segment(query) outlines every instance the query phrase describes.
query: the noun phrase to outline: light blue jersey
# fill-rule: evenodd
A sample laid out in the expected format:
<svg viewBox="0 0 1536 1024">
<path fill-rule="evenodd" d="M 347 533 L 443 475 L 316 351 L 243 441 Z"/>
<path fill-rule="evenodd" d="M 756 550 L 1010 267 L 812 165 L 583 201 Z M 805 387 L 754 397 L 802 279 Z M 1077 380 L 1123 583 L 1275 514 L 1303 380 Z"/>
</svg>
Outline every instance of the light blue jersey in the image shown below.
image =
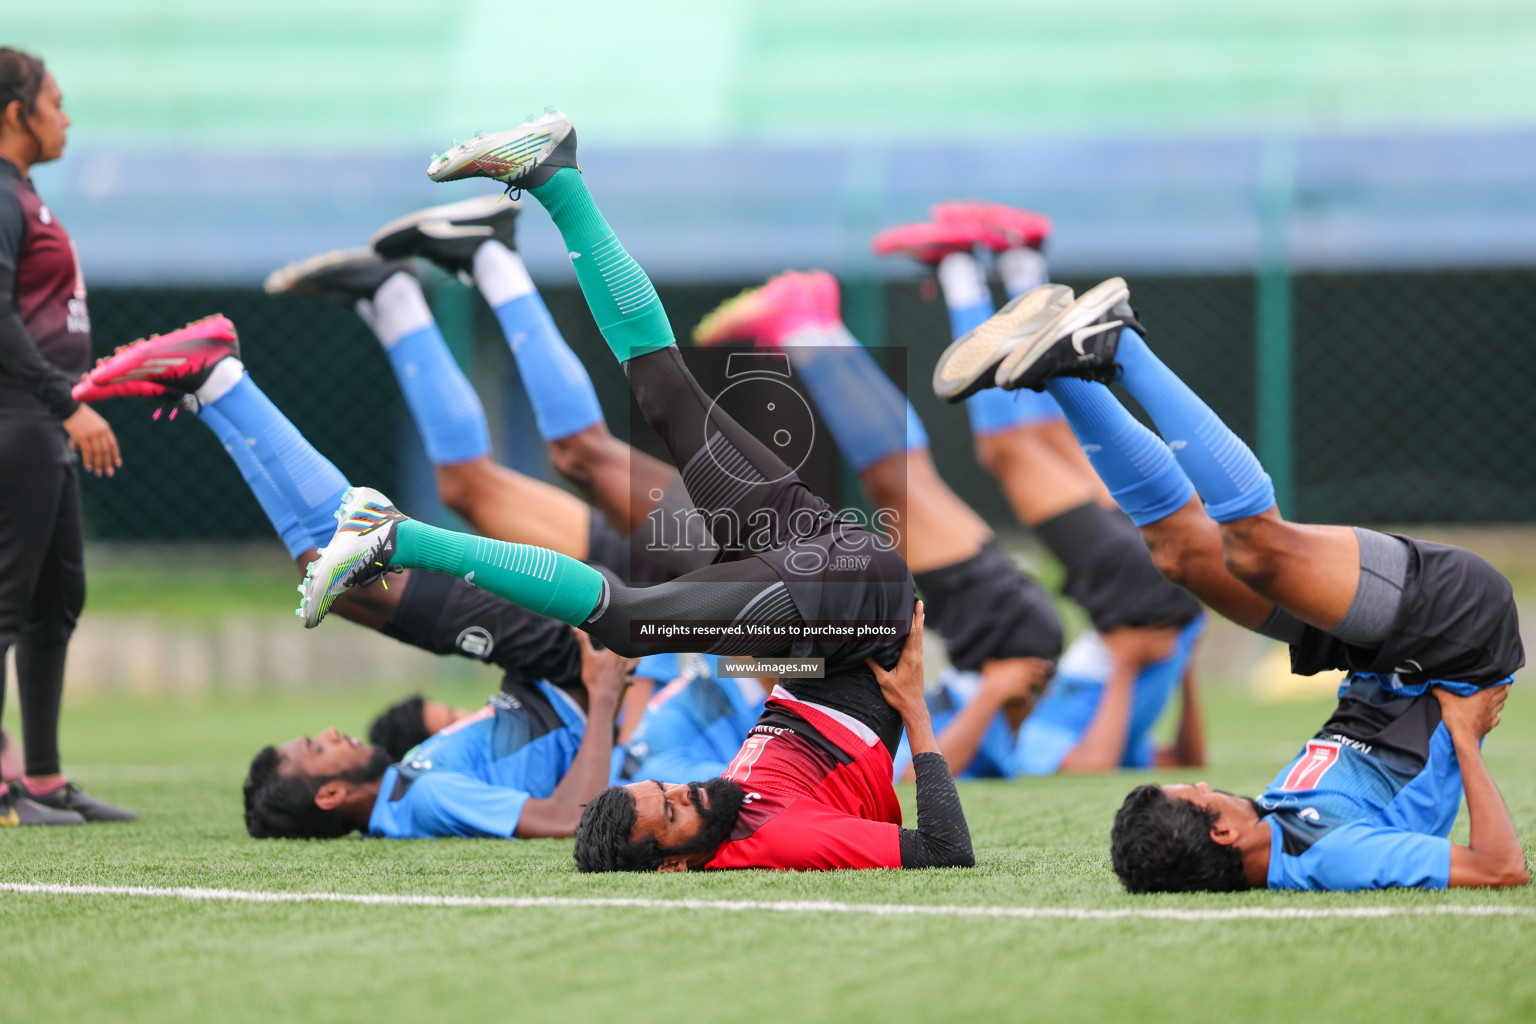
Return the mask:
<svg viewBox="0 0 1536 1024">
<path fill-rule="evenodd" d="M 756 679 L 719 679 L 713 676 L 717 658 L 693 654 L 653 656 L 642 660 L 636 671 L 637 677 L 657 679 L 659 684 L 618 765 L 614 782 L 652 780 L 676 783 L 703 780 L 720 775 L 738 751 L 763 710 L 766 694 Z"/>
<path fill-rule="evenodd" d="M 1006 761 L 1005 775 L 1053 775 L 1069 752 L 1078 745 L 1095 716 L 1111 670 L 1111 654 L 1097 633 L 1090 630 L 1082 633 L 1063 655 L 1049 689 L 1020 729 L 1017 742 Z M 1135 679 L 1127 741 L 1120 767 L 1146 769 L 1153 766 L 1155 757 L 1154 728 L 1179 687 L 1206 623 L 1202 614 L 1181 629 L 1170 656 L 1144 667 Z"/>
<path fill-rule="evenodd" d="M 1078 745 L 1096 713 L 1111 671 L 1111 654 L 1097 633 L 1089 629 L 1078 636 L 1064 653 L 1048 690 L 1016 733 L 1010 729 L 1005 715 L 999 712 L 988 725 L 975 758 L 960 777 L 975 778 L 1005 778 L 1054 774 L 1067 754 Z M 1121 767 L 1150 769 L 1156 756 L 1153 730 L 1180 685 L 1206 623 L 1202 614 L 1182 629 L 1168 658 L 1144 667 L 1135 680 L 1127 742 Z M 929 708 L 936 732 L 941 733 L 959 709 L 973 699 L 980 685 L 980 674 L 959 672 L 951 668 L 942 673 L 940 689 L 929 694 Z M 898 779 L 911 761 L 905 734 L 895 760 Z"/>
<path fill-rule="evenodd" d="M 929 690 L 925 696 L 935 734 L 941 733 L 963 707 L 976 697 L 981 684 L 980 673 L 963 671 L 947 665 L 940 673 L 937 687 Z M 1006 778 L 1005 765 L 1014 747 L 1015 739 L 1005 714 L 994 715 L 983 735 L 974 758 L 959 777 L 966 778 Z M 893 760 L 895 778 L 899 781 L 910 765 L 912 758 L 909 740 L 904 730 Z"/>
<path fill-rule="evenodd" d="M 1433 695 L 1405 696 L 1390 694 L 1373 677 L 1350 675 L 1341 689 L 1340 708 L 1329 722 L 1275 778 L 1258 802 L 1271 826 L 1272 843 L 1267 887 L 1281 889 L 1351 890 L 1392 887 L 1445 888 L 1449 883 L 1451 843 L 1447 837 L 1458 813 L 1464 791 L 1451 738 L 1440 720 L 1439 705 Z"/>
<path fill-rule="evenodd" d="M 481 837 L 513 838 L 524 806 L 530 798 L 548 798 L 571 766 L 584 734 L 586 716 L 572 698 L 560 689 L 543 681 L 494 695 L 480 711 L 449 726 L 408 752 L 403 761 L 387 770 L 368 827 L 368 835 L 392 838 Z"/>
</svg>

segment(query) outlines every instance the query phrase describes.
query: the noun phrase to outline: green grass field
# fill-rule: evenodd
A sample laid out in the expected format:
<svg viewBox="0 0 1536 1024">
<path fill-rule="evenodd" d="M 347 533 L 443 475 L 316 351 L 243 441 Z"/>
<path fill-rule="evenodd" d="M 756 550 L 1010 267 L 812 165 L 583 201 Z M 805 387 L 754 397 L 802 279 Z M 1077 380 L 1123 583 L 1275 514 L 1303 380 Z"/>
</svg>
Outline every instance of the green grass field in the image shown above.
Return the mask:
<svg viewBox="0 0 1536 1024">
<path fill-rule="evenodd" d="M 333 723 L 356 732 L 388 694 L 351 692 L 213 697 L 196 704 L 102 699 L 66 709 L 65 751 L 78 781 L 141 812 L 138 825 L 0 832 L 0 883 L 196 888 L 269 892 L 746 902 L 748 907 L 359 905 L 0 891 L 1 1019 L 8 1022 L 385 1020 L 390 1021 L 794 1020 L 1291 1021 L 1317 1014 L 1348 1021 L 1529 1021 L 1536 1018 L 1536 891 L 1133 898 L 1120 892 L 1107 864 L 1107 826 L 1131 776 L 963 785 L 980 864 L 970 871 L 580 877 L 573 871 L 569 841 L 253 842 L 242 833 L 238 781 L 258 744 Z M 1213 764 L 1199 776 L 1239 791 L 1257 791 L 1324 718 L 1326 704 L 1257 705 L 1218 689 L 1209 698 Z M 1486 750 L 1524 835 L 1536 833 L 1536 700 L 1517 692 Z M 1021 917 L 752 908 L 768 902 L 1133 911 L 1122 917 Z M 1145 911 L 1382 911 L 1384 916 L 1148 917 L 1143 912 Z M 1484 908 L 1493 914 L 1434 913 L 1441 908 Z"/>
</svg>

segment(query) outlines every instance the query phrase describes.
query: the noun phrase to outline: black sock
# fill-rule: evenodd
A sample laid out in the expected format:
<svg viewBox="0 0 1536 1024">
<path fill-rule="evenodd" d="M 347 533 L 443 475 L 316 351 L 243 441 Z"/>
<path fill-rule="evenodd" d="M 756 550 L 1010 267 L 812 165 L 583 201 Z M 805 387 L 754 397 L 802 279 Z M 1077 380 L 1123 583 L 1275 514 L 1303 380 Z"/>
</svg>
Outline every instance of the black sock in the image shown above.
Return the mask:
<svg viewBox="0 0 1536 1024">
<path fill-rule="evenodd" d="M 23 638 L 16 646 L 17 678 L 22 710 L 23 741 L 26 775 L 34 777 L 55 774 L 60 771 L 60 760 L 57 742 L 58 725 L 68 643 L 38 645 Z"/>
</svg>

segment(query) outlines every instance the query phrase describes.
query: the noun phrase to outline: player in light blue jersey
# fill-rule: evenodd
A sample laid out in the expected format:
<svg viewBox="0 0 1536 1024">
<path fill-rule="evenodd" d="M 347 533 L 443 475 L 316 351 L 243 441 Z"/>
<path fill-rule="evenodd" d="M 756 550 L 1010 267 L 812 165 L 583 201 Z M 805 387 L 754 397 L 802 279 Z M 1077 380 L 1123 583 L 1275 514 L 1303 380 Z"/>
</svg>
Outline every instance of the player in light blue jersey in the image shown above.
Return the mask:
<svg viewBox="0 0 1536 1024">
<path fill-rule="evenodd" d="M 1358 528 L 1295 524 L 1281 518 L 1272 482 L 1250 449 L 1147 347 L 1124 281 L 1114 277 L 1089 290 L 1044 323 L 1015 322 L 1007 310 L 996 315 L 992 331 L 977 333 L 997 359 L 977 381 L 1006 388 L 1045 388 L 1055 398 L 1109 492 L 1137 525 L 1163 574 L 1238 624 L 1290 644 L 1293 670 L 1304 675 L 1337 668 L 1348 672 L 1333 716 L 1256 800 L 1198 785 L 1138 786 L 1119 809 L 1112 831 L 1112 862 L 1128 891 L 1228 891 L 1256 887 L 1343 890 L 1389 887 L 1508 886 L 1529 883 L 1522 845 L 1481 757 L 1480 742 L 1497 721 L 1508 687 L 1524 658 L 1511 586 L 1490 564 L 1466 550 Z M 1118 380 L 1151 417 L 1161 437 L 1133 418 L 1104 383 Z M 1470 842 L 1460 847 L 1447 839 L 1464 790 L 1471 820 Z M 967 335 L 945 354 L 955 368 L 980 365 L 966 358 Z"/>
<path fill-rule="evenodd" d="M 948 668 L 940 676 L 940 688 L 929 696 L 929 710 L 955 774 L 972 778 L 1010 778 L 1125 768 L 1146 769 L 1156 766 L 1196 766 L 1204 763 L 1204 743 L 1192 663 L 1194 649 L 1205 627 L 1204 615 L 1181 628 L 1169 642 L 1148 631 L 1127 631 L 1107 642 L 1101 634 L 1087 629 L 1068 647 L 1046 692 L 1039 696 L 985 680 L 979 674 Z M 1174 743 L 1158 749 L 1152 731 L 1177 691 L 1183 693 Z M 903 747 L 896 759 L 898 778 L 909 778 L 909 756 Z M 1130 640 L 1141 641 L 1133 651 L 1123 647 Z"/>
<path fill-rule="evenodd" d="M 545 682 L 508 685 L 479 711 L 450 725 L 409 752 L 397 766 L 384 751 L 328 729 L 313 737 L 299 736 L 278 747 L 265 747 L 254 759 L 244 787 L 247 829 L 254 838 L 335 838 L 354 831 L 385 838 L 489 837 L 493 838 L 571 837 L 585 804 L 608 786 L 614 721 L 622 688 L 635 663 L 607 651 L 597 652 L 583 634 L 581 644 L 586 706 L 564 690 Z"/>
<path fill-rule="evenodd" d="M 663 654 L 642 659 L 635 672 L 637 680 L 650 678 L 660 683 L 647 704 L 645 714 L 636 727 L 616 768 L 615 785 L 647 780 L 674 782 L 710 778 L 722 774 L 761 716 L 768 693 L 761 682 L 753 678 L 719 678 L 716 673 L 718 658 L 707 654 Z"/>
</svg>

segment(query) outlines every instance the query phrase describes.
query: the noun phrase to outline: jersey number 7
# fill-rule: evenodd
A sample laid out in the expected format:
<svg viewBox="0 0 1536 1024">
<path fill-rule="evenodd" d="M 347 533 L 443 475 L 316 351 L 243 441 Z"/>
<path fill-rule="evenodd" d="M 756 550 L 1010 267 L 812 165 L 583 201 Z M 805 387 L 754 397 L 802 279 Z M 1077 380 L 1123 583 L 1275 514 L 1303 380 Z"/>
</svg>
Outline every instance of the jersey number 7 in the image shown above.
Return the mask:
<svg viewBox="0 0 1536 1024">
<path fill-rule="evenodd" d="M 1309 742 L 1304 753 L 1287 775 L 1280 789 L 1287 791 L 1294 791 L 1315 789 L 1323 776 L 1338 760 L 1341 746 L 1337 743 L 1315 740 Z"/>
</svg>

